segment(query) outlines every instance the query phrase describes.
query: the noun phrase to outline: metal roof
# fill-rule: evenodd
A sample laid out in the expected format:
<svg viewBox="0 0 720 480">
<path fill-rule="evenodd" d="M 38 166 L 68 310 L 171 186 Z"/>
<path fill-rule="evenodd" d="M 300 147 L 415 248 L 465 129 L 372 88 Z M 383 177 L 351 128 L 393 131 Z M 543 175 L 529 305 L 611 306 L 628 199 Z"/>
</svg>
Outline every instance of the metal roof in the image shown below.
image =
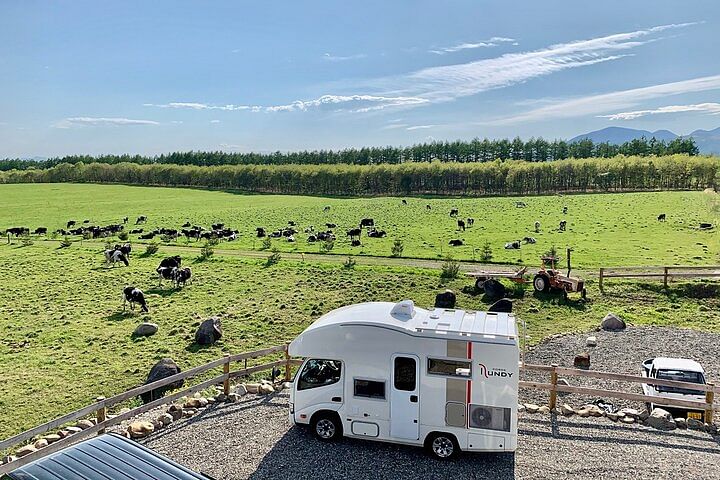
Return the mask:
<svg viewBox="0 0 720 480">
<path fill-rule="evenodd" d="M 195 473 L 155 453 L 149 449 L 135 442 L 114 434 L 107 434 L 87 440 L 35 461 L 9 473 L 9 477 L 14 480 L 195 480 L 210 478 Z"/>
</svg>

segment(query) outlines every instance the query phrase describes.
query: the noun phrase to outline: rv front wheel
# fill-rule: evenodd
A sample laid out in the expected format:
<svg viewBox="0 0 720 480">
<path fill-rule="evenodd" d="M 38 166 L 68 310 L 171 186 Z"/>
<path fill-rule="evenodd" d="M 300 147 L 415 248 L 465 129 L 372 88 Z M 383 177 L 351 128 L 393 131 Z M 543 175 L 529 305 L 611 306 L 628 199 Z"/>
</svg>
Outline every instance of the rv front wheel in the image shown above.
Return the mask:
<svg viewBox="0 0 720 480">
<path fill-rule="evenodd" d="M 449 459 L 457 455 L 459 451 L 459 447 L 456 440 L 452 435 L 441 433 L 436 433 L 429 438 L 427 444 L 430 452 L 438 459 Z"/>
<path fill-rule="evenodd" d="M 342 427 L 337 416 L 332 414 L 319 414 L 313 419 L 312 426 L 313 432 L 316 437 L 322 441 L 330 442 L 336 440 L 342 436 Z"/>
</svg>

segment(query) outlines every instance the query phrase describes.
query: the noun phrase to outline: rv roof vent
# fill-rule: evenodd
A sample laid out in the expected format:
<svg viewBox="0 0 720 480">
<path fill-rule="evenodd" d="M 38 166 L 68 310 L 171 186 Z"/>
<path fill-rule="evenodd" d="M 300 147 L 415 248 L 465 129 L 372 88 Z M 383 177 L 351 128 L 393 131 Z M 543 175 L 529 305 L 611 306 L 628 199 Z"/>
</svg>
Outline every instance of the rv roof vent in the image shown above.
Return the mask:
<svg viewBox="0 0 720 480">
<path fill-rule="evenodd" d="M 391 312 L 391 316 L 395 317 L 399 317 L 402 319 L 408 319 L 413 317 L 415 313 L 414 304 L 413 300 L 404 300 L 399 302 L 392 308 Z"/>
</svg>

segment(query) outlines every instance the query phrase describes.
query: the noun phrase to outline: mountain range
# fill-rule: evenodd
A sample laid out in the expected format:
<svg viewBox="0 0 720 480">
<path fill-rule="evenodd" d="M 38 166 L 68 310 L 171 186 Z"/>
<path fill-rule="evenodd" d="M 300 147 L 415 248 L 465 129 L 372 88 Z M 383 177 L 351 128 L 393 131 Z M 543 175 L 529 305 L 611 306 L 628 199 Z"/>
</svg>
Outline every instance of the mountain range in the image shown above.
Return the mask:
<svg viewBox="0 0 720 480">
<path fill-rule="evenodd" d="M 644 137 L 647 139 L 654 137 L 658 140 L 670 141 L 681 136 L 674 133 L 668 130 L 659 130 L 652 132 L 645 130 L 634 129 L 621 127 L 608 127 L 603 129 L 590 132 L 573 137 L 570 141 L 576 141 L 584 139 L 589 139 L 596 143 L 601 143 L 606 142 L 614 144 L 619 144 Z M 695 142 L 702 154 L 720 154 L 720 127 L 712 130 L 697 130 L 687 135 L 681 137 L 692 138 Z"/>
</svg>

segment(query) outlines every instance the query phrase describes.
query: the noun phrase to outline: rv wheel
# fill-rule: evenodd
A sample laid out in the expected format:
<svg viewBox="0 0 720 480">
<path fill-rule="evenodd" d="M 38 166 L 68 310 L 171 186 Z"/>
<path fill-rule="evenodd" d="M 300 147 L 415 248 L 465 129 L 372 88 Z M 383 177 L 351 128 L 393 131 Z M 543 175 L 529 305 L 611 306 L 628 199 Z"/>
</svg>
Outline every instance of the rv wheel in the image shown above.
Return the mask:
<svg viewBox="0 0 720 480">
<path fill-rule="evenodd" d="M 455 457 L 460 450 L 456 440 L 452 435 L 441 433 L 437 433 L 431 435 L 428 439 L 427 446 L 432 455 L 438 459 L 446 460 Z"/>
<path fill-rule="evenodd" d="M 312 429 L 314 434 L 319 440 L 327 442 L 335 441 L 342 436 L 342 426 L 339 421 L 339 419 L 336 415 L 328 413 L 317 414 L 312 423 Z"/>
</svg>

